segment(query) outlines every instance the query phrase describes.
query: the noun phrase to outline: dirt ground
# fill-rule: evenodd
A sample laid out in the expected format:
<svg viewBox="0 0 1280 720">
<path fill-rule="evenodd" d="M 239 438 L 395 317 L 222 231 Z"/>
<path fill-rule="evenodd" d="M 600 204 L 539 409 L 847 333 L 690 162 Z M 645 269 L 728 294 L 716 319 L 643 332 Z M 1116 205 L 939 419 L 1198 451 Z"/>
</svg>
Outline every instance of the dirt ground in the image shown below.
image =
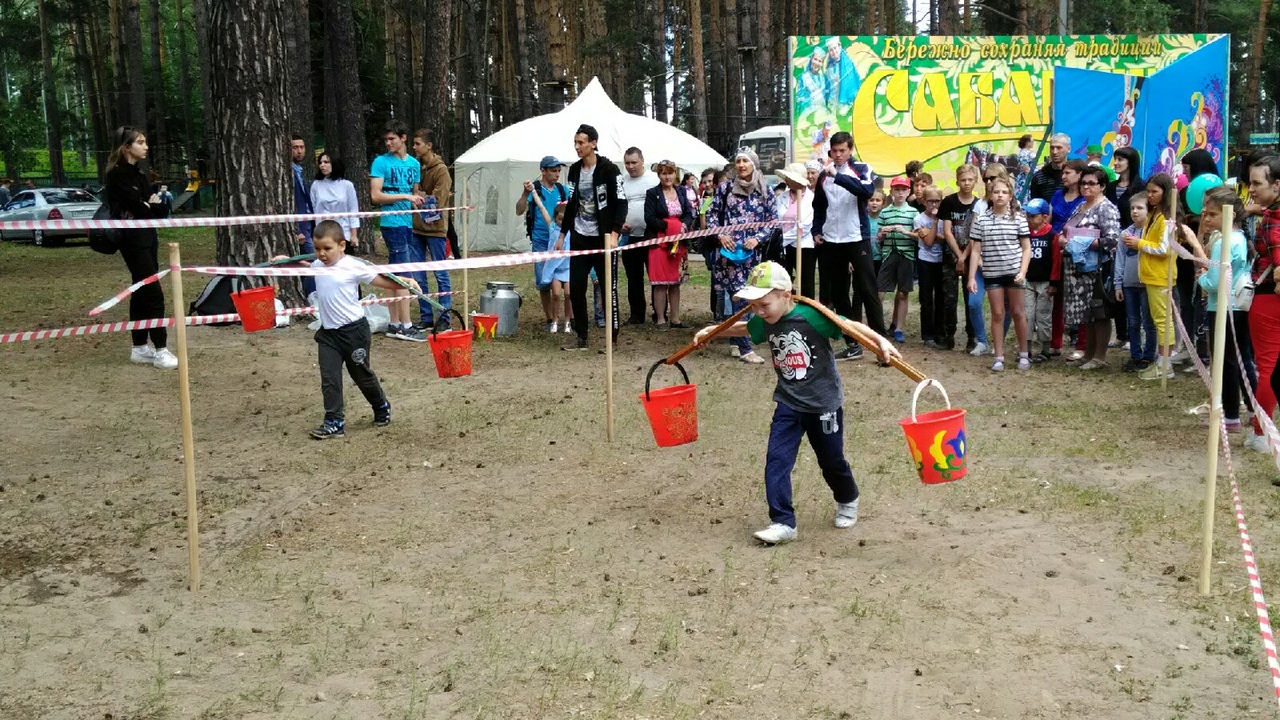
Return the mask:
<svg viewBox="0 0 1280 720">
<path fill-rule="evenodd" d="M 862 489 L 861 519 L 852 531 L 832 528 L 833 504 L 811 455 L 803 452 L 794 478 L 801 539 L 788 547 L 762 548 L 749 534 L 767 523 L 761 477 L 774 374 L 730 359 L 723 346 L 685 362 L 699 391 L 700 441 L 670 450 L 656 448 L 637 398 L 648 366 L 689 339 L 690 334 L 626 328 L 616 357 L 617 439 L 604 441 L 603 356 L 564 352 L 540 330 L 525 268 L 472 273 L 471 280 L 515 279 L 527 290 L 520 335 L 477 347 L 472 377 L 440 381 L 425 346 L 375 339 L 372 358 L 394 406 L 394 423 L 380 431 L 349 384 L 347 438 L 319 444 L 305 435 L 321 416 L 314 343 L 305 327 L 247 335 L 235 327 L 190 330 L 204 587 L 197 595 L 185 589 L 187 551 L 176 375 L 127 363 L 128 338 L 113 335 L 1 346 L 0 408 L 7 420 L 0 479 L 0 718 L 720 718 L 1276 718 L 1224 478 L 1220 483 L 1213 593 L 1197 594 L 1205 430 L 1184 410 L 1205 400 L 1202 385 L 1181 377 L 1165 392 L 1114 370 L 1086 376 L 1063 365 L 992 375 L 983 360 L 906 345 L 907 358 L 942 381 L 969 415 L 970 477 L 945 486 L 918 483 L 896 421 L 908 413 L 911 383 L 867 361 L 844 364 L 848 453 Z M 84 311 L 128 282 L 120 262 L 79 247 L 46 250 L 0 245 L 0 327 L 7 331 L 84 323 Z M 1274 465 L 1245 451 L 1232 443 L 1265 588 L 1275 596 L 1280 560 Z M 187 262 L 212 260 L 208 234 L 181 234 Z M 706 321 L 704 276 L 686 295 L 694 320 Z M 188 295 L 205 281 L 187 276 Z"/>
</svg>

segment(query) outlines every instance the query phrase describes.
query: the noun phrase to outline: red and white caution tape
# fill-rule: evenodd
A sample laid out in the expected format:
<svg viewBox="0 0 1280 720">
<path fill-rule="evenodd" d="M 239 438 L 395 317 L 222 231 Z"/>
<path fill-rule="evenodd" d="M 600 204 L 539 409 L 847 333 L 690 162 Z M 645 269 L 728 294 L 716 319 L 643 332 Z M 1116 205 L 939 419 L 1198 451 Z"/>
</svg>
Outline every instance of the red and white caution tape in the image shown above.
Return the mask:
<svg viewBox="0 0 1280 720">
<path fill-rule="evenodd" d="M 0 221 L 0 230 L 73 230 L 166 228 L 187 227 L 223 227 L 283 223 L 294 223 L 343 218 L 364 218 L 429 212 L 462 211 L 474 210 L 476 206 L 457 206 L 442 208 L 418 208 L 402 210 L 307 214 L 278 214 L 251 216 L 200 217 L 151 219 L 112 219 L 106 220 L 70 219 L 32 221 Z"/>
<path fill-rule="evenodd" d="M 49 330 L 25 331 L 0 334 L 0 344 L 53 339 L 175 326 L 174 318 L 158 318 L 155 319 L 98 324 Z M 186 325 L 191 326 L 240 322 L 240 317 L 237 313 L 227 314 L 192 316 L 186 318 Z M 360 305 L 382 305 L 415 300 L 413 295 L 372 298 L 360 301 Z M 316 308 L 312 307 L 284 309 L 280 314 L 291 316 L 316 314 Z M 433 297 L 456 294 L 452 292 L 428 294 Z"/>
<path fill-rule="evenodd" d="M 168 274 L 172 268 L 166 268 L 129 286 L 111 298 L 105 301 L 88 312 L 88 316 L 95 316 L 113 307 L 131 295 L 144 286 L 151 283 L 157 282 Z"/>
<path fill-rule="evenodd" d="M 448 259 L 444 260 L 372 266 L 368 269 L 381 273 L 401 274 L 411 272 L 442 271 L 499 267 L 524 265 L 550 260 L 620 251 L 628 251 L 692 238 L 773 227 L 784 226 L 782 221 L 767 221 L 699 230 L 632 243 L 607 251 L 602 248 L 582 250 L 570 250 L 520 253 L 504 255 Z M 183 270 L 210 275 L 276 276 L 306 276 L 349 273 L 349 270 L 324 268 L 278 267 L 230 267 L 194 266 Z"/>
</svg>

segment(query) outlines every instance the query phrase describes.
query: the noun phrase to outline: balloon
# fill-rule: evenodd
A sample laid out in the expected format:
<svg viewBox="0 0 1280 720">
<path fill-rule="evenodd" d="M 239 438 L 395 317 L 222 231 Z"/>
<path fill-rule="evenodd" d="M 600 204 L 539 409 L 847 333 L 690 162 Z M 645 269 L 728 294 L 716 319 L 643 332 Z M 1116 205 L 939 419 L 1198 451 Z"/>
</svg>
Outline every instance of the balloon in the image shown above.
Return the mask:
<svg viewBox="0 0 1280 720">
<path fill-rule="evenodd" d="M 1212 174 L 1202 174 L 1191 180 L 1186 190 L 1185 198 L 1189 209 L 1192 214 L 1199 215 L 1203 210 L 1203 201 L 1205 192 L 1212 189 L 1223 185 L 1223 181 L 1219 176 Z"/>
<path fill-rule="evenodd" d="M 1189 178 L 1183 174 L 1179 174 L 1175 180 L 1175 186 L 1178 191 L 1185 190 L 1189 183 Z"/>
</svg>

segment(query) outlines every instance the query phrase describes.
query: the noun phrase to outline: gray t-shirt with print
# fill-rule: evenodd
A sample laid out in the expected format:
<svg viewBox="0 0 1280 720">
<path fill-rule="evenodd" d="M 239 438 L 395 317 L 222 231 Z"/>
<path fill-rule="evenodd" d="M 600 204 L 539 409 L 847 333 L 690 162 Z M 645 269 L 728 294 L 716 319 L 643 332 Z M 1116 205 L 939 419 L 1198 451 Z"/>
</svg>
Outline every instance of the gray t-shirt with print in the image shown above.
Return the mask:
<svg viewBox="0 0 1280 720">
<path fill-rule="evenodd" d="M 597 201 L 593 179 L 595 166 L 590 168 L 582 167 L 575 192 L 579 195 L 579 205 L 574 224 L 574 232 L 581 236 L 593 237 L 600 235 L 597 219 Z"/>
<path fill-rule="evenodd" d="M 840 329 L 817 310 L 805 305 L 796 305 L 792 311 L 773 324 L 767 323 L 760 317 L 754 316 L 746 323 L 752 341 L 758 344 L 768 342 L 778 380 L 773 399 L 801 413 L 824 414 L 838 410 L 843 404 L 842 382 L 836 369 L 834 352 L 829 340 L 841 337 Z"/>
</svg>

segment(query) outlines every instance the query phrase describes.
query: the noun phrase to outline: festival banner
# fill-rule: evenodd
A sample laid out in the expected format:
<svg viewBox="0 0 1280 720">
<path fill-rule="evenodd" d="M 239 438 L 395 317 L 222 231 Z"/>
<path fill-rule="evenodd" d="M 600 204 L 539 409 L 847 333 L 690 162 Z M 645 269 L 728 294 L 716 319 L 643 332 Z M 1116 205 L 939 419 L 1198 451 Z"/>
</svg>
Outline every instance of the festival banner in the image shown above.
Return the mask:
<svg viewBox="0 0 1280 720">
<path fill-rule="evenodd" d="M 1169 34 L 1164 35 L 982 36 L 810 36 L 790 38 L 790 90 L 793 157 L 799 161 L 825 156 L 831 135 L 840 130 L 853 133 L 855 155 L 882 175 L 900 174 L 909 160 L 920 160 L 939 185 L 954 185 L 954 167 L 973 158 L 996 155 L 1009 164 L 1016 164 L 1018 138 L 1032 135 L 1031 166 L 1039 162 L 1047 152 L 1047 139 L 1053 118 L 1052 87 L 1056 67 L 1084 68 L 1147 77 L 1227 35 Z M 1199 121 L 1186 91 L 1163 101 L 1170 112 L 1176 108 L 1189 128 Z M 1083 157 L 1088 143 L 1073 137 L 1072 156 Z M 1095 99 L 1081 96 L 1077 102 L 1089 106 Z M 1226 108 L 1224 90 L 1219 113 Z"/>
</svg>

